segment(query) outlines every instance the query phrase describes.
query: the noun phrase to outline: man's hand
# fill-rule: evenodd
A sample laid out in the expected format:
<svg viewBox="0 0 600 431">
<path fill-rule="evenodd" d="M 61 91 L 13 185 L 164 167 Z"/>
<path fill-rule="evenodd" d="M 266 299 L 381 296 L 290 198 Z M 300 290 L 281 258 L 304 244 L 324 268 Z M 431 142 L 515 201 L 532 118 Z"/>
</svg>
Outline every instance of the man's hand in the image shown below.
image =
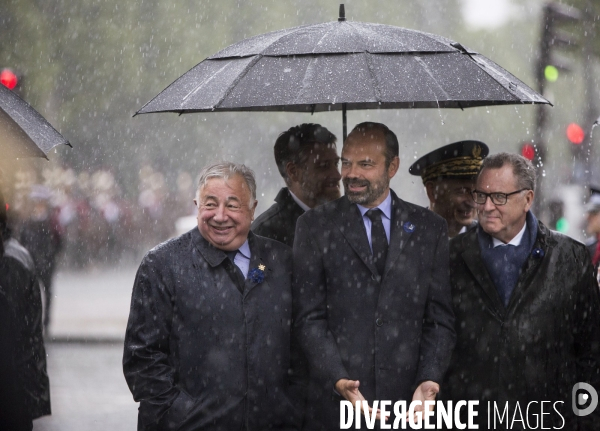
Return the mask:
<svg viewBox="0 0 600 431">
<path fill-rule="evenodd" d="M 417 423 L 417 417 L 416 412 L 420 411 L 423 412 L 425 404 L 425 401 L 435 401 L 436 396 L 439 392 L 439 384 L 432 381 L 424 381 L 417 387 L 413 395 L 412 401 L 421 401 L 421 405 L 415 407 L 414 411 L 415 411 L 414 423 Z M 434 406 L 429 406 L 429 410 L 433 412 Z"/>
<path fill-rule="evenodd" d="M 359 390 L 360 382 L 352 380 L 345 379 L 341 379 L 336 382 L 335 386 L 335 390 L 344 398 L 349 401 L 354 405 L 357 400 L 361 401 L 366 399 L 362 395 Z"/>
<path fill-rule="evenodd" d="M 358 389 L 360 385 L 359 381 L 350 380 L 346 379 L 341 379 L 336 382 L 335 386 L 335 390 L 344 398 L 352 403 L 352 404 L 356 409 L 356 401 L 364 401 L 365 399 Z M 376 412 L 376 417 L 378 421 L 380 417 L 380 411 L 379 408 Z M 369 406 L 368 408 L 370 413 L 373 414 L 373 409 Z M 361 407 L 362 409 L 362 402 Z"/>
</svg>

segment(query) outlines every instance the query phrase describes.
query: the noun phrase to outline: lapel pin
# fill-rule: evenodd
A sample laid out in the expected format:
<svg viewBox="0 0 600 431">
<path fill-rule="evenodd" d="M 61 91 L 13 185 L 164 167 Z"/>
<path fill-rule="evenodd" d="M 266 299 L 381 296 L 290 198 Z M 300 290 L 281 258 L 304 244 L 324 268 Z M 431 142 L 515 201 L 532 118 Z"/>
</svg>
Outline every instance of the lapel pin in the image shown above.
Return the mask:
<svg viewBox="0 0 600 431">
<path fill-rule="evenodd" d="M 545 253 L 544 253 L 543 249 L 539 248 L 536 248 L 532 250 L 532 256 L 539 259 L 539 258 L 543 258 Z"/>
<path fill-rule="evenodd" d="M 416 226 L 412 223 L 408 221 L 403 224 L 403 228 L 407 233 L 411 233 L 415 230 Z"/>
<path fill-rule="evenodd" d="M 248 279 L 253 283 L 260 283 L 264 281 L 265 275 L 264 270 L 265 272 L 266 266 L 262 264 L 259 265 L 259 266 L 250 270 L 248 274 Z"/>
</svg>

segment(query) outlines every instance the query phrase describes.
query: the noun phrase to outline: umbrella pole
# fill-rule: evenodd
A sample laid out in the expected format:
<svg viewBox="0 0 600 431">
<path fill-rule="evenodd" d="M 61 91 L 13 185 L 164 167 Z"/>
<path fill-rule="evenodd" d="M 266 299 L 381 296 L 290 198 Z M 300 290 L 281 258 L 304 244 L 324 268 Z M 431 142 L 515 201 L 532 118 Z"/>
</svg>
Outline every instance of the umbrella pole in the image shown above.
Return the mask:
<svg viewBox="0 0 600 431">
<path fill-rule="evenodd" d="M 346 107 L 346 103 L 343 103 L 342 105 L 343 133 L 343 142 L 345 142 L 347 137 L 347 115 L 346 111 L 347 111 Z"/>
</svg>

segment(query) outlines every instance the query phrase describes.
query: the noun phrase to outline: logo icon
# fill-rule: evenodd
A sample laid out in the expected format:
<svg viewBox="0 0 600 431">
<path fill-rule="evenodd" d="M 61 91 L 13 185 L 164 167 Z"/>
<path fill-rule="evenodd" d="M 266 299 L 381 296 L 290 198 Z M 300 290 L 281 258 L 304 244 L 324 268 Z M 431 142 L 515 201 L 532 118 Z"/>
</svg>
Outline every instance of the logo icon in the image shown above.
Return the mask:
<svg viewBox="0 0 600 431">
<path fill-rule="evenodd" d="M 598 394 L 594 387 L 584 382 L 577 382 L 572 389 L 572 409 L 576 416 L 586 416 L 592 413 L 598 405 Z"/>
</svg>

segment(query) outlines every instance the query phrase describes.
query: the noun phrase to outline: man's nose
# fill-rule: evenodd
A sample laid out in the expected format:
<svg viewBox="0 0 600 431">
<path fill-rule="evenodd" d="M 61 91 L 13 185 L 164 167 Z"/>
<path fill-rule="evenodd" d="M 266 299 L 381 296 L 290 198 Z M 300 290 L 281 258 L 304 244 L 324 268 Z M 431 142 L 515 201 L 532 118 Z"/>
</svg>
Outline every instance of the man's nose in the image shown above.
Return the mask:
<svg viewBox="0 0 600 431">
<path fill-rule="evenodd" d="M 356 167 L 353 165 L 348 165 L 342 168 L 342 177 L 345 178 L 356 178 L 358 177 Z"/>
<path fill-rule="evenodd" d="M 227 214 L 226 209 L 224 205 L 219 205 L 215 210 L 215 212 L 213 218 L 216 222 L 221 222 L 226 221 L 227 217 Z"/>
<path fill-rule="evenodd" d="M 477 205 L 474 200 L 473 200 L 471 196 L 468 196 L 464 201 L 469 208 L 476 208 Z"/>
<path fill-rule="evenodd" d="M 486 196 L 486 200 L 484 204 L 481 205 L 482 209 L 485 211 L 491 211 L 495 209 L 496 207 L 493 203 L 490 196 Z"/>
<path fill-rule="evenodd" d="M 341 175 L 337 167 L 335 166 L 333 166 L 330 170 L 328 177 L 332 179 L 338 181 L 341 179 Z"/>
</svg>

